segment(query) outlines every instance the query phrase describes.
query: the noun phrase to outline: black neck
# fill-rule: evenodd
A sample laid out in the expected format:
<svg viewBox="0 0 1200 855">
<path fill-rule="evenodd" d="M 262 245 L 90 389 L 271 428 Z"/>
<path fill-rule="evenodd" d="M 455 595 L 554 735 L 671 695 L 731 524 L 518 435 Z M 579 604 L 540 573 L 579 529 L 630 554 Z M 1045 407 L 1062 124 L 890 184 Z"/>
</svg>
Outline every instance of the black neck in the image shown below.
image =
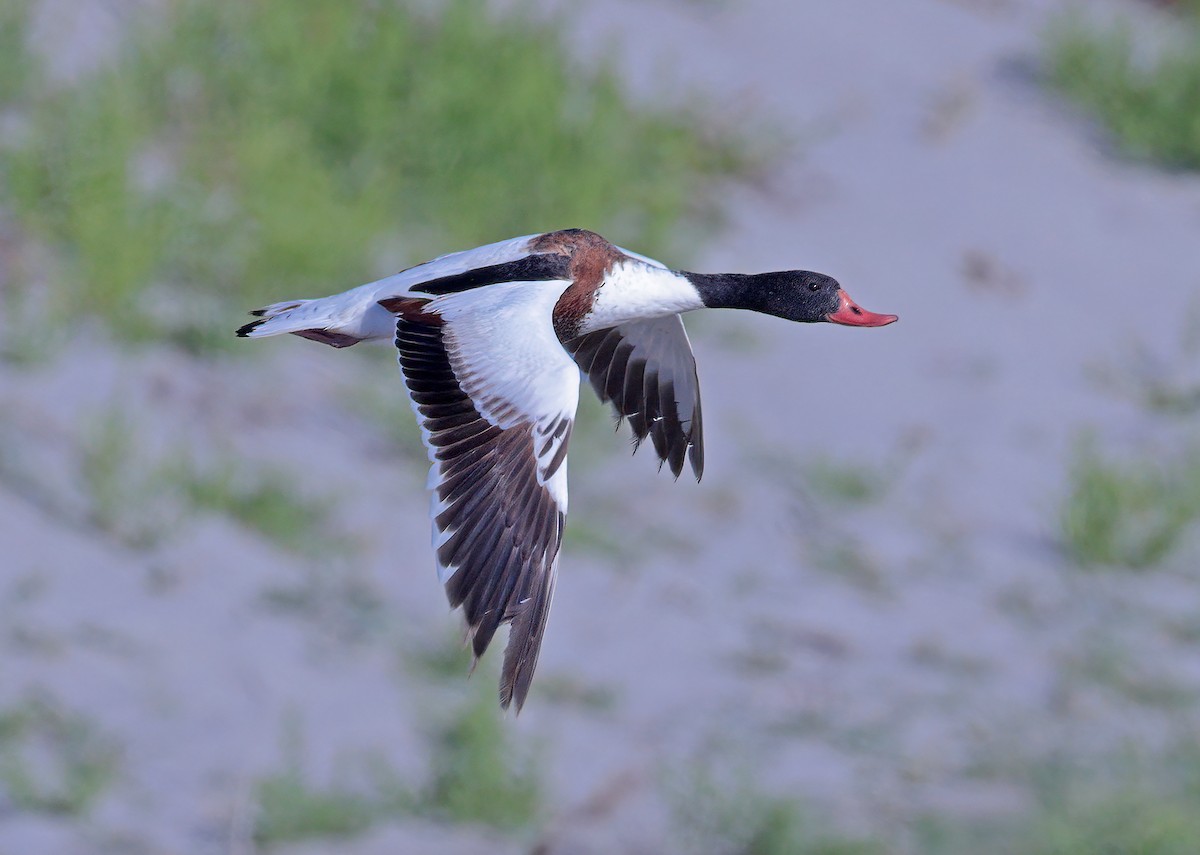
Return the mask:
<svg viewBox="0 0 1200 855">
<path fill-rule="evenodd" d="M 705 274 L 685 272 L 685 276 L 696 288 L 706 307 L 711 308 L 731 308 L 763 311 L 770 297 L 782 285 L 782 274 L 778 272 L 755 274 L 739 274 L 735 273 Z"/>
</svg>

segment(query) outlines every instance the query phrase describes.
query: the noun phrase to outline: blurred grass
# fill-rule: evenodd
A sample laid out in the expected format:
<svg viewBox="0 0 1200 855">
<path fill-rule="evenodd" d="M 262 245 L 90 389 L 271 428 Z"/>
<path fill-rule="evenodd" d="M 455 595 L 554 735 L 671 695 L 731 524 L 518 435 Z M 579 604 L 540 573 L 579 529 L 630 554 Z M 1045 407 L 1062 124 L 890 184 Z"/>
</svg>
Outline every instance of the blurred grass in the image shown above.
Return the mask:
<svg viewBox="0 0 1200 855">
<path fill-rule="evenodd" d="M 930 817 L 915 826 L 916 850 L 927 855 L 1102 855 L 1194 855 L 1200 836 L 1200 750 L 1193 740 L 1173 747 L 1161 756 L 1122 752 L 1101 761 L 1082 762 L 1064 757 L 1050 757 L 1035 765 L 1029 785 L 1032 809 L 1028 816 L 966 822 L 942 817 Z"/>
<path fill-rule="evenodd" d="M 1183 314 L 1178 334 L 1172 336 L 1159 331 L 1152 340 L 1135 340 L 1111 353 L 1105 360 L 1089 367 L 1089 375 L 1098 387 L 1132 402 L 1152 414 L 1184 419 L 1200 415 L 1200 299 L 1193 299 Z"/>
<path fill-rule="evenodd" d="M 760 789 L 752 775 L 715 767 L 711 760 L 697 762 L 668 782 L 668 794 L 682 845 L 680 851 L 702 855 L 883 855 L 888 851 L 881 842 L 828 831 L 807 814 L 798 800 L 775 796 Z"/>
<path fill-rule="evenodd" d="M 619 693 L 614 687 L 606 685 L 598 685 L 567 673 L 552 673 L 538 676 L 538 697 L 544 703 L 577 709 L 597 714 L 610 714 L 617 709 L 619 702 Z"/>
<path fill-rule="evenodd" d="M 385 601 L 374 585 L 362 574 L 355 571 L 353 562 L 344 560 L 345 554 L 334 556 L 326 547 L 316 553 L 322 560 L 308 562 L 293 581 L 270 586 L 261 592 L 261 603 L 275 613 L 301 619 L 327 636 L 346 644 L 360 644 L 377 640 L 387 632 L 389 621 Z"/>
<path fill-rule="evenodd" d="M 1121 463 L 1105 458 L 1086 437 L 1078 446 L 1069 476 L 1069 492 L 1061 513 L 1061 530 L 1064 544 L 1073 558 L 1081 564 L 1145 568 L 1160 563 L 1175 550 L 1184 534 L 1200 517 L 1200 459 L 1193 455 L 1170 464 L 1152 456 Z"/>
<path fill-rule="evenodd" d="M 1180 24 L 1170 41 L 1149 53 L 1127 23 L 1101 25 L 1089 22 L 1076 12 L 1059 17 L 1049 30 L 1045 51 L 1050 81 L 1059 89 L 1099 119 L 1123 149 L 1133 155 L 1177 168 L 1200 169 L 1200 2 L 1191 1 L 1177 4 Z"/>
<path fill-rule="evenodd" d="M 540 770 L 529 753 L 518 750 L 495 701 L 494 674 L 480 674 L 483 679 L 455 693 L 460 703 L 448 711 L 440 706 L 430 745 L 430 762 L 423 786 L 413 786 L 402 779 L 389 762 L 387 748 L 358 758 L 341 758 L 342 780 L 327 785 L 314 784 L 304 770 L 305 747 L 297 724 L 288 722 L 283 734 L 285 762 L 283 771 L 259 780 L 256 790 L 253 840 L 263 848 L 303 840 L 341 838 L 357 836 L 376 824 L 411 817 L 449 825 L 480 824 L 505 832 L 532 831 L 542 812 L 543 787 Z"/>
<path fill-rule="evenodd" d="M 544 787 L 537 755 L 518 742 L 496 700 L 497 671 L 488 660 L 475 664 L 460 632 L 426 640 L 424 645 L 405 644 L 401 649 L 404 660 L 411 673 L 406 679 L 423 678 L 426 695 L 434 699 L 427 714 L 433 724 L 429 731 L 430 761 L 426 780 L 414 802 L 414 811 L 427 819 L 448 824 L 479 824 L 510 832 L 529 831 L 542 814 Z"/>
<path fill-rule="evenodd" d="M 1185 804 L 1166 802 L 1154 796 L 1130 793 L 1081 809 L 1076 809 L 1061 815 L 1051 815 L 1041 820 L 1026 851 L 1031 855 L 1093 855 L 1097 853 L 1111 853 L 1115 855 L 1195 855 L 1200 837 L 1200 802 Z"/>
<path fill-rule="evenodd" d="M 423 811 L 434 818 L 453 823 L 478 823 L 505 830 L 529 829 L 542 811 L 543 786 L 539 768 L 533 756 L 519 751 L 512 743 L 494 692 L 494 674 L 480 674 L 468 700 L 442 725 L 436 735 L 430 783 L 423 801 Z"/>
<path fill-rule="evenodd" d="M 307 784 L 296 769 L 260 781 L 257 794 L 258 813 L 254 829 L 254 841 L 264 847 L 304 839 L 345 837 L 360 834 L 370 827 L 376 817 L 375 806 L 371 801 L 355 793 L 334 789 L 316 789 Z"/>
<path fill-rule="evenodd" d="M 704 122 L 696 109 L 640 106 L 625 93 L 611 67 L 584 72 L 573 63 L 559 23 L 534 17 L 527 9 L 497 15 L 484 0 L 448 0 L 435 15 L 418 11 L 425 4 L 358 0 L 339 4 L 181 0 L 150 20 L 137 22 L 114 59 L 73 87 L 54 85 L 17 51 L 0 52 L 0 95 L 22 118 L 22 132 L 0 144 L 0 189 L 22 233 L 48 245 L 65 264 L 53 285 L 57 316 L 95 314 L 110 320 L 125 339 L 165 337 L 202 349 L 225 335 L 230 307 L 251 308 L 273 297 L 327 294 L 449 250 L 530 232 L 568 226 L 589 226 L 647 251 L 661 251 L 680 235 L 679 225 L 712 215 L 714 183 L 746 172 L 756 160 L 744 143 Z M 0 19 L 0 47 L 22 44 L 24 2 L 9 0 Z"/>
<path fill-rule="evenodd" d="M 742 753 L 714 746 L 666 778 L 664 792 L 670 805 L 677 834 L 674 851 L 708 855 L 879 855 L 890 852 L 930 855 L 1194 855 L 1200 836 L 1200 746 L 1192 736 L 1154 750 L 1132 745 L 1114 746 L 1102 756 L 1077 754 L 1068 748 L 1052 749 L 1048 755 L 1023 759 L 1006 754 L 1003 781 L 1024 793 L 1028 808 L 1009 812 L 1001 809 L 966 815 L 952 808 L 912 818 L 897 826 L 894 817 L 879 816 L 874 836 L 835 830 L 806 797 L 791 791 L 781 795 L 763 788 L 761 769 L 748 766 Z"/>
<path fill-rule="evenodd" d="M 347 770 L 345 763 L 338 762 L 343 771 L 350 771 L 358 783 L 354 786 L 342 781 L 320 786 L 311 782 L 305 768 L 306 742 L 299 720 L 288 715 L 283 721 L 282 746 L 285 761 L 283 771 L 259 780 L 254 799 L 255 813 L 252 836 L 258 847 L 269 848 L 301 840 L 347 838 L 362 834 L 378 822 L 410 814 L 415 809 L 415 798 L 411 789 L 401 782 L 382 752 L 376 752 L 349 764 L 352 768 Z"/>
<path fill-rule="evenodd" d="M 248 473 L 233 461 L 222 461 L 206 467 L 190 464 L 170 466 L 165 471 L 165 476 L 176 492 L 191 507 L 223 514 L 241 523 L 282 548 L 310 556 L 329 556 L 352 548 L 346 539 L 335 535 L 329 522 L 333 504 L 331 500 L 305 497 L 299 489 L 294 476 L 282 470 L 264 469 Z"/>
<path fill-rule="evenodd" d="M 672 851 L 700 855 L 883 855 L 894 851 L 932 855 L 1192 855 L 1200 838 L 1200 746 L 1188 739 L 1159 753 L 1129 746 L 1089 760 L 1064 750 L 1008 768 L 1006 779 L 1027 794 L 1029 809 L 1008 814 L 1000 812 L 965 817 L 954 810 L 920 816 L 902 829 L 885 820 L 891 830 L 885 834 L 838 831 L 815 806 L 797 793 L 777 794 L 763 788 L 760 771 L 716 750 L 668 774 L 662 785 L 673 819 Z M 371 771 L 367 787 L 316 788 L 306 782 L 297 761 L 290 761 L 287 771 L 260 783 L 255 840 L 262 846 L 311 838 L 351 836 L 378 822 L 416 816 L 445 823 L 478 823 L 509 831 L 532 828 L 540 812 L 540 779 L 514 761 L 513 747 L 489 691 L 479 691 L 445 724 L 432 765 L 432 785 L 421 792 L 403 784 L 386 765 Z M 447 778 L 447 756 L 460 771 Z M 459 800 L 453 810 L 446 798 Z"/>
<path fill-rule="evenodd" d="M 1159 662 L 1150 663 L 1132 656 L 1113 639 L 1101 636 L 1080 649 L 1078 653 L 1069 658 L 1062 674 L 1064 691 L 1074 691 L 1073 681 L 1077 678 L 1083 683 L 1101 687 L 1115 693 L 1133 704 L 1181 713 L 1191 708 L 1197 700 L 1197 692 L 1189 682 L 1171 678 Z"/>
<path fill-rule="evenodd" d="M 339 533 L 332 521 L 333 500 L 305 495 L 294 475 L 272 467 L 251 468 L 223 453 L 199 463 L 185 445 L 165 450 L 154 456 L 147 452 L 146 441 L 123 405 L 111 405 L 85 421 L 79 439 L 78 477 L 85 506 L 82 522 L 135 549 L 149 549 L 178 534 L 181 524 L 197 510 L 227 516 L 283 549 L 318 559 L 351 553 L 357 548 L 351 539 Z M 42 503 L 70 521 L 69 503 L 56 498 L 50 490 Z M 36 481 L 18 469 L 6 477 L 25 491 L 39 489 Z M 4 461 L 0 459 L 0 480 L 6 480 Z"/>
<path fill-rule="evenodd" d="M 117 775 L 118 751 L 83 715 L 71 712 L 48 700 L 33 697 L 0 713 L 0 788 L 9 804 L 17 810 L 71 816 L 85 813 Z"/>
<path fill-rule="evenodd" d="M 0 5 L 0 110 L 17 100 L 25 86 L 30 67 L 30 63 L 24 37 L 28 24 L 29 4 L 15 0 L 4 0 Z"/>
<path fill-rule="evenodd" d="M 468 649 L 462 632 L 457 632 L 429 641 L 422 645 L 403 644 L 401 648 L 403 658 L 415 668 L 422 676 L 437 681 L 453 681 L 456 685 L 473 672 L 473 658 Z"/>
<path fill-rule="evenodd" d="M 805 466 L 805 485 L 812 493 L 831 504 L 844 505 L 861 505 L 878 501 L 886 494 L 895 478 L 895 473 L 882 466 L 874 466 L 856 461 L 835 459 L 829 456 L 817 456 Z"/>
<path fill-rule="evenodd" d="M 161 471 L 154 467 L 146 465 L 135 426 L 124 409 L 118 405 L 111 405 L 86 422 L 79 440 L 79 477 L 86 504 L 86 522 L 95 528 L 112 536 L 122 543 L 136 549 L 151 548 L 172 534 L 177 526 L 180 510 L 171 501 Z"/>
</svg>

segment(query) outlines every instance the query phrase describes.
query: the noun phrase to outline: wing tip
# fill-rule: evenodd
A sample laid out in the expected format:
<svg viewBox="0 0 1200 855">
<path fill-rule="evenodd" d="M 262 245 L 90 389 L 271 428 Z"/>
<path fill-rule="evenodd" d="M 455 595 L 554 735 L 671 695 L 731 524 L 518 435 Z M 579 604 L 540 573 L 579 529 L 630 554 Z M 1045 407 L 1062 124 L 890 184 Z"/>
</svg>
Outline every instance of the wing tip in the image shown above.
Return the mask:
<svg viewBox="0 0 1200 855">
<path fill-rule="evenodd" d="M 501 709 L 506 711 L 512 710 L 514 717 L 519 716 L 526 702 L 532 683 L 532 671 L 536 661 L 526 668 L 522 662 L 514 668 L 513 674 L 508 672 L 509 666 L 506 662 L 499 686 L 499 701 Z"/>
</svg>

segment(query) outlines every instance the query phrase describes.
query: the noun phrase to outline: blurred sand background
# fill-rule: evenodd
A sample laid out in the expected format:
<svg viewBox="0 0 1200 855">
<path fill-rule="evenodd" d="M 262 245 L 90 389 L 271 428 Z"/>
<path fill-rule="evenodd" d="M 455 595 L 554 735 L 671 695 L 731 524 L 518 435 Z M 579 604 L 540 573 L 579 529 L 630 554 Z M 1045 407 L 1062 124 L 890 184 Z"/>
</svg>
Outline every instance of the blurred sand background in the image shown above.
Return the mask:
<svg viewBox="0 0 1200 855">
<path fill-rule="evenodd" d="M 1188 342 L 1200 304 L 1200 177 L 1128 157 L 1039 76 L 1047 24 L 1066 5 L 1052 0 L 856 0 L 852 2 L 606 0 L 558 6 L 571 54 L 588 65 L 608 56 L 637 100 L 650 106 L 698 97 L 711 115 L 769 138 L 769 167 L 719 187 L 721 225 L 656 253 L 669 265 L 697 270 L 817 269 L 836 276 L 866 309 L 900 314 L 899 325 L 863 332 L 724 312 L 689 319 L 706 403 L 707 467 L 703 483 L 676 482 L 606 429 L 593 401 L 572 446 L 569 537 L 535 687 L 519 719 L 493 711 L 494 662 L 485 660 L 471 678 L 429 556 L 424 464 L 388 348 L 339 352 L 300 340 L 270 340 L 207 356 L 155 341 L 127 344 L 120 326 L 82 318 L 43 358 L 0 361 L 0 711 L 0 853 L 244 853 L 970 852 L 1014 850 L 979 840 L 1113 817 L 1164 824 L 1137 804 L 1200 812 L 1200 762 L 1193 753 L 1190 790 L 1172 783 L 1200 723 L 1200 552 L 1191 528 L 1150 569 L 1086 565 L 1064 544 L 1063 519 L 1082 440 L 1136 467 L 1187 459 L 1196 417 L 1155 406 L 1146 390 L 1189 388 L 1200 373 Z M 224 510 L 202 510 L 145 481 L 183 446 L 203 466 L 287 473 L 281 488 L 313 508 L 288 547 Z M 30 36 L 59 76 L 85 76 L 120 46 L 130 7 L 151 15 L 157 5 L 45 0 Z M 509 822 L 454 810 L 447 752 L 500 743 L 497 792 L 530 791 Z M 287 811 L 349 813 L 363 821 L 274 837 L 263 830 L 263 810 Z M 1121 15 L 1157 32 L 1172 26 L 1163 11 L 1131 2 L 1084 4 L 1098 18 Z M 396 252 L 407 262 L 458 247 L 430 240 L 428 252 L 400 237 Z M 50 289 L 55 271 L 37 273 L 26 246 L 19 274 Z M 281 280 L 268 288 L 278 298 L 313 296 Z M 12 216 L 3 218 L 0 239 L 26 240 Z M 233 310 L 213 320 L 224 333 L 242 322 Z M 535 222 L 527 231 L 597 223 Z"/>
</svg>

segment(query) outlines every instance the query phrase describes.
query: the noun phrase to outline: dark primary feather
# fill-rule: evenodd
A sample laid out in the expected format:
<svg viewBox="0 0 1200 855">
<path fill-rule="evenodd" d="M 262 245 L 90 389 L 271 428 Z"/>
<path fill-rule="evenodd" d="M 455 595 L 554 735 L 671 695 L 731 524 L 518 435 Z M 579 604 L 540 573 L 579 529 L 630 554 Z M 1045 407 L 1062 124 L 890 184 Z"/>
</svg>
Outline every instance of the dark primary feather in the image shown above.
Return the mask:
<svg viewBox="0 0 1200 855">
<path fill-rule="evenodd" d="M 686 456 L 698 481 L 703 473 L 703 450 L 701 404 L 695 363 L 682 321 L 677 315 L 663 318 L 633 322 L 579 336 L 563 343 L 602 400 L 611 403 L 620 417 L 627 418 L 638 445 L 649 436 L 659 460 L 667 464 L 676 478 L 681 474 Z"/>
<path fill-rule="evenodd" d="M 470 269 L 463 272 L 429 280 L 414 286 L 413 290 L 435 295 L 460 292 L 502 282 L 565 279 L 568 275 L 569 258 L 560 254 L 534 254 L 513 261 Z"/>
<path fill-rule="evenodd" d="M 556 418 L 543 424 L 523 423 L 503 430 L 482 416 L 456 378 L 443 340 L 441 326 L 399 318 L 396 340 L 402 372 L 432 446 L 431 460 L 438 475 L 436 498 L 444 507 L 434 520 L 438 531 L 449 535 L 437 550 L 441 566 L 457 568 L 444 585 L 452 607 L 462 606 L 476 658 L 484 653 L 501 623 L 511 623 L 501 674 L 500 701 L 505 708 L 514 700 L 519 711 L 525 700 L 536 664 L 554 588 L 557 557 L 565 518 L 549 490 L 538 481 L 539 448 L 555 452 L 542 474 L 544 481 L 561 465 L 570 431 L 570 418 Z M 421 314 L 422 301 L 414 301 L 409 317 L 434 318 Z"/>
</svg>

